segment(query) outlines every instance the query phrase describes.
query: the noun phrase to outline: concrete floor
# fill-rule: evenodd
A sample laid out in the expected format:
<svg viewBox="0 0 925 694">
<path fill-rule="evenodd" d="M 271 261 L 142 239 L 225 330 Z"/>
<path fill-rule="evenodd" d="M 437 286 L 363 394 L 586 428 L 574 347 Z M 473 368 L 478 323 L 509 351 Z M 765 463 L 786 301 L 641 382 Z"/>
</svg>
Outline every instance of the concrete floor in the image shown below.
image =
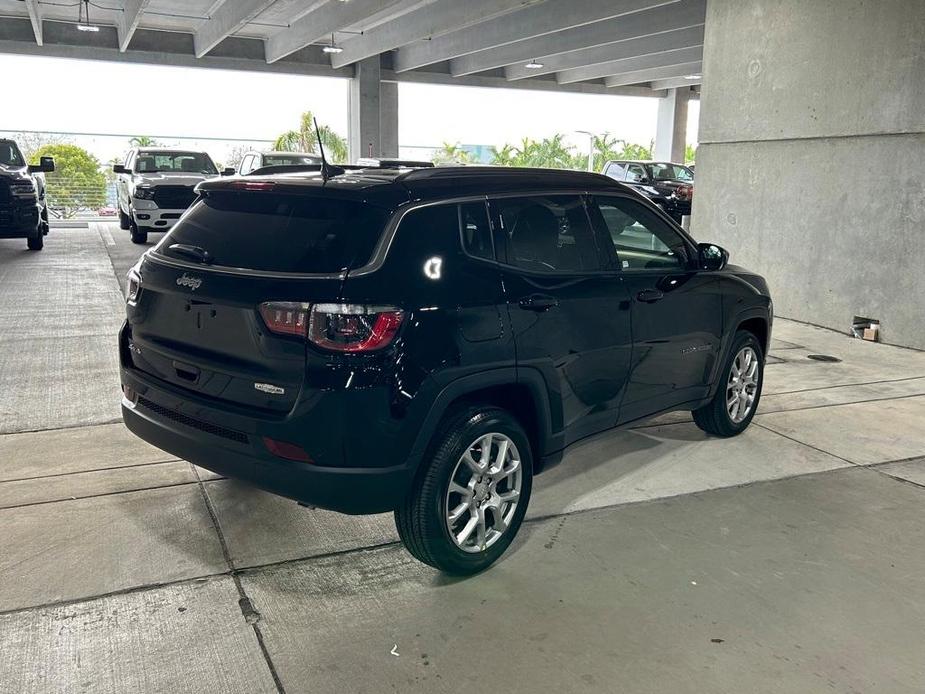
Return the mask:
<svg viewBox="0 0 925 694">
<path fill-rule="evenodd" d="M 584 442 L 571 450 L 562 464 L 538 478 L 527 524 L 507 557 L 480 577 L 454 581 L 416 563 L 397 544 L 390 516 L 357 518 L 310 510 L 180 462 L 130 436 L 118 420 L 115 339 L 121 312 L 118 279 L 140 252 L 113 223 L 84 230 L 54 230 L 40 254 L 27 254 L 16 241 L 0 244 L 0 692 L 451 692 L 480 690 L 626 692 L 925 692 L 925 527 L 925 354 L 862 341 L 779 319 L 759 414 L 749 431 L 732 440 L 708 439 L 681 412 Z M 836 365 L 808 360 L 812 352 L 838 356 Z"/>
</svg>

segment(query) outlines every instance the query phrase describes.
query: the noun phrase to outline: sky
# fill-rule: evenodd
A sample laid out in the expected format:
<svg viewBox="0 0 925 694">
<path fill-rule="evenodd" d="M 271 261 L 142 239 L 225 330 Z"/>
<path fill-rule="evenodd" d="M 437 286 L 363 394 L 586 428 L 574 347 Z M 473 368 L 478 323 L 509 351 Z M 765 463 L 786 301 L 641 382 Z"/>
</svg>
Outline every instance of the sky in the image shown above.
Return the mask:
<svg viewBox="0 0 925 694">
<path fill-rule="evenodd" d="M 257 146 L 296 126 L 302 111 L 312 110 L 320 122 L 346 136 L 348 117 L 348 81 L 344 79 L 195 68 L 157 66 L 0 54 L 0 68 L 6 94 L 35 94 L 35 84 L 46 85 L 44 93 L 26 101 L 0 101 L 0 132 L 27 130 L 106 134 L 73 138 L 104 162 L 124 153 L 130 135 L 152 135 L 166 144 L 203 147 L 219 162 L 234 147 L 245 141 Z M 608 132 L 616 138 L 647 145 L 655 136 L 657 100 L 648 98 L 558 93 L 522 90 L 399 83 L 399 142 L 406 157 L 412 147 L 438 147 L 442 142 L 499 146 L 529 137 L 537 139 L 561 133 L 582 152 L 587 146 L 587 137 L 574 131 Z M 696 143 L 699 102 L 691 101 L 687 141 Z M 199 139 L 197 145 L 179 138 L 227 138 L 227 142 Z"/>
</svg>

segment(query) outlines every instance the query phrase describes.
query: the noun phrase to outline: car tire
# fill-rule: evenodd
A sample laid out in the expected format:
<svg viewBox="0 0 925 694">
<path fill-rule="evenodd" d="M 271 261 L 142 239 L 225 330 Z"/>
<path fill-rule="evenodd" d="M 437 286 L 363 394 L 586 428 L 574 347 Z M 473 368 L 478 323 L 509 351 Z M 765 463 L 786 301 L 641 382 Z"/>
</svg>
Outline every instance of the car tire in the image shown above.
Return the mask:
<svg viewBox="0 0 925 694">
<path fill-rule="evenodd" d="M 35 236 L 28 237 L 27 242 L 28 249 L 31 251 L 38 251 L 43 249 L 44 245 L 44 233 L 43 235 L 40 228 L 38 232 Z"/>
<path fill-rule="evenodd" d="M 131 241 L 136 244 L 143 244 L 147 243 L 147 232 L 140 230 L 136 223 L 132 222 L 130 228 L 131 237 Z"/>
<path fill-rule="evenodd" d="M 713 398 L 708 404 L 692 412 L 694 421 L 700 429 L 715 436 L 728 437 L 737 435 L 746 429 L 752 420 L 759 404 L 763 382 L 764 358 L 762 345 L 753 333 L 746 331 L 739 331 L 735 334 L 728 358 L 721 372 L 721 381 Z"/>
<path fill-rule="evenodd" d="M 42 235 L 46 235 L 50 232 L 50 227 L 48 219 L 48 215 L 47 206 L 42 208 L 40 219 L 40 224 L 42 231 Z"/>
<path fill-rule="evenodd" d="M 448 416 L 436 435 L 407 497 L 394 514 L 400 540 L 415 558 L 448 574 L 469 575 L 486 569 L 504 553 L 516 535 L 524 518 L 531 494 L 533 461 L 529 441 L 521 425 L 508 411 L 494 407 L 467 407 Z M 488 458 L 481 457 L 487 448 Z"/>
<path fill-rule="evenodd" d="M 120 229 L 125 230 L 129 230 L 131 227 L 132 221 L 129 215 L 126 214 L 122 211 L 121 206 L 118 209 L 119 223 Z"/>
</svg>

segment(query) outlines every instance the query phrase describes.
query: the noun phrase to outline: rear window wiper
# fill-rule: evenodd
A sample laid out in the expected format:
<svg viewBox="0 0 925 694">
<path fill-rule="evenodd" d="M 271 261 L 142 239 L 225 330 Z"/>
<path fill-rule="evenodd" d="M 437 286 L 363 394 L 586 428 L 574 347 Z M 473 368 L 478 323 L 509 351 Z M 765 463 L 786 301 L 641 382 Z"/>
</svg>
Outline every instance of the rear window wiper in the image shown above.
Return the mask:
<svg viewBox="0 0 925 694">
<path fill-rule="evenodd" d="M 210 264 L 214 261 L 214 257 L 206 250 L 198 246 L 176 243 L 169 246 L 168 250 L 172 251 L 178 255 L 184 256 L 202 264 Z"/>
</svg>

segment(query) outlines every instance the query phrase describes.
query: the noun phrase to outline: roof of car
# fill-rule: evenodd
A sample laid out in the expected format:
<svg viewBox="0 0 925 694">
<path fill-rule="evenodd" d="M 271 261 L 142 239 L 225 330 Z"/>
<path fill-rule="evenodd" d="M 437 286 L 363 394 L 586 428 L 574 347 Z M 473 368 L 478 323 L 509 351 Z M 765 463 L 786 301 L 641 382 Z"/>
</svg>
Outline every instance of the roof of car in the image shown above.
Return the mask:
<svg viewBox="0 0 925 694">
<path fill-rule="evenodd" d="M 203 191 L 240 188 L 258 190 L 261 183 L 276 184 L 276 189 L 297 188 L 303 193 L 312 188 L 323 189 L 327 196 L 359 198 L 372 204 L 393 207 L 412 201 L 424 201 L 503 193 L 526 193 L 558 190 L 604 192 L 625 189 L 623 185 L 604 175 L 579 171 L 482 166 L 414 168 L 355 168 L 330 178 L 324 182 L 319 171 L 301 171 L 264 175 L 215 179 L 199 185 Z"/>
<path fill-rule="evenodd" d="M 155 147 L 144 146 L 135 148 L 140 152 L 149 153 L 177 153 L 200 154 L 207 154 L 207 152 L 200 150 L 193 150 L 180 147 L 165 147 L 159 146 Z"/>
<path fill-rule="evenodd" d="M 256 153 L 265 156 L 295 156 L 293 157 L 304 156 L 320 159 L 319 155 L 312 153 L 289 151 L 265 150 L 252 150 L 246 154 Z"/>
<path fill-rule="evenodd" d="M 670 166 L 678 166 L 687 167 L 687 165 L 668 161 L 637 159 L 615 159 L 613 160 L 608 160 L 605 165 L 612 163 L 621 163 L 644 164 L 656 164 Z"/>
</svg>

